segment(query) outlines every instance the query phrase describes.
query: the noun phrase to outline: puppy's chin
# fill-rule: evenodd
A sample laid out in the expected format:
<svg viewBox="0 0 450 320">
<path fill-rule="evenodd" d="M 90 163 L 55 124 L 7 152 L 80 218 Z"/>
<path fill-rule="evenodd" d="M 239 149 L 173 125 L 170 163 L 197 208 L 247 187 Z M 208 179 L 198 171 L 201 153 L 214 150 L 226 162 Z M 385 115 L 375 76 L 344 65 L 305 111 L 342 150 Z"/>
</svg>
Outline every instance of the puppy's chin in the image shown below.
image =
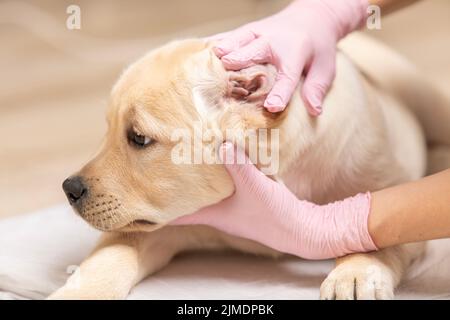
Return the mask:
<svg viewBox="0 0 450 320">
<path fill-rule="evenodd" d="M 166 224 L 162 223 L 155 223 L 151 221 L 142 219 L 137 219 L 125 224 L 115 225 L 107 225 L 97 224 L 94 222 L 88 221 L 85 219 L 87 223 L 94 228 L 100 231 L 105 232 L 151 232 L 161 228 Z"/>
<path fill-rule="evenodd" d="M 114 230 L 110 230 L 110 231 L 123 232 L 149 232 L 154 231 L 164 226 L 164 224 L 159 223 L 155 223 L 151 221 L 142 219 L 137 219 L 129 223 L 124 226 Z"/>
</svg>

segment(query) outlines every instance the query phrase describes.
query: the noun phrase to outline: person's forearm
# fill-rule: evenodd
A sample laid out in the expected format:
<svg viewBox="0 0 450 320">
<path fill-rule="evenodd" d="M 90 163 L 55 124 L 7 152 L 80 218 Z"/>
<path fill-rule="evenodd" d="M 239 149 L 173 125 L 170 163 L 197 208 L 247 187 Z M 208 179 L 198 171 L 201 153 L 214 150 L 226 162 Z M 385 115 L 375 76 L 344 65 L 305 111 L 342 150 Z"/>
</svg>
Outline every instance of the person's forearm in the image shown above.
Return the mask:
<svg viewBox="0 0 450 320">
<path fill-rule="evenodd" d="M 404 7 L 412 4 L 421 0 L 369 0 L 370 5 L 376 5 L 380 7 L 381 9 L 382 15 L 385 15 L 391 13 L 400 9 Z"/>
<path fill-rule="evenodd" d="M 369 232 L 378 248 L 383 248 L 399 244 L 434 239 L 450 237 L 450 169 L 442 172 L 422 179 L 418 181 L 405 184 L 377 191 L 372 194 L 372 206 L 369 218 Z"/>
</svg>

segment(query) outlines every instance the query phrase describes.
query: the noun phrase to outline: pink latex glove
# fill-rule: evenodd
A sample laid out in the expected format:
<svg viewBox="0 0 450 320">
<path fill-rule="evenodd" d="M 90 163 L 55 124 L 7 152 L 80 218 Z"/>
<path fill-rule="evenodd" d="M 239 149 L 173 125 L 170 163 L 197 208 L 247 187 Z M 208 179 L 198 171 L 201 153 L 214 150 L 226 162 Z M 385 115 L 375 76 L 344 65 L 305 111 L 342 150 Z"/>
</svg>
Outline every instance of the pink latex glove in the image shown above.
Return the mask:
<svg viewBox="0 0 450 320">
<path fill-rule="evenodd" d="M 215 205 L 203 209 L 193 214 L 176 219 L 171 225 L 198 224 L 209 225 L 232 235 L 250 239 L 282 252 L 291 254 L 309 259 L 324 259 L 342 256 L 350 253 L 372 251 L 377 249 L 368 232 L 368 217 L 370 210 L 370 193 L 360 194 L 350 198 L 330 204 L 321 206 L 305 201 L 298 200 L 285 186 L 270 179 L 256 168 L 244 154 L 247 164 L 235 164 L 235 159 L 242 159 L 241 155 L 237 156 L 235 152 L 243 152 L 235 149 L 231 143 L 225 143 L 220 150 L 221 157 L 235 184 L 235 193 L 230 197 Z"/>
<path fill-rule="evenodd" d="M 335 75 L 336 44 L 340 39 L 361 26 L 367 17 L 368 0 L 296 0 L 282 11 L 265 19 L 250 23 L 230 32 L 220 34 L 213 38 L 219 40 L 215 48 L 215 53 L 222 61 L 225 67 L 230 70 L 239 70 L 255 64 L 270 63 L 276 66 L 278 71 L 277 81 L 265 101 L 264 105 L 270 112 L 278 112 L 284 110 L 301 78 L 302 74 L 306 75 L 305 81 L 302 88 L 302 96 L 311 115 L 319 115 L 322 111 L 322 104 L 325 96 L 330 87 Z"/>
</svg>

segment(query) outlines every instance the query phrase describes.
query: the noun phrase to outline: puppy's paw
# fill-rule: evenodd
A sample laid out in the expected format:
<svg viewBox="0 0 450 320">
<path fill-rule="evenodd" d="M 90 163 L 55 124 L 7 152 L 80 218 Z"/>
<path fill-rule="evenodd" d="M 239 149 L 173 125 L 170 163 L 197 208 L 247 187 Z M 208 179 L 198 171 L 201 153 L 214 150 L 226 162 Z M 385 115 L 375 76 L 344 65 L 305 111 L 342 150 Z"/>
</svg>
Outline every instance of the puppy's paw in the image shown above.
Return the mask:
<svg viewBox="0 0 450 320">
<path fill-rule="evenodd" d="M 116 300 L 125 299 L 128 294 L 130 288 L 118 285 L 111 281 L 106 286 L 101 282 L 96 281 L 96 279 L 83 279 L 89 281 L 80 281 L 79 273 L 75 272 L 68 280 L 65 285 L 57 290 L 46 299 L 51 300 Z"/>
<path fill-rule="evenodd" d="M 78 293 L 74 290 L 68 290 L 63 287 L 56 291 L 46 298 L 46 300 L 83 300 L 85 299 L 83 294 L 79 293 Z"/>
<path fill-rule="evenodd" d="M 125 299 L 127 295 L 119 293 L 113 291 L 101 290 L 74 289 L 72 288 L 62 287 L 50 295 L 46 300 L 118 300 Z"/>
<path fill-rule="evenodd" d="M 379 261 L 370 259 L 373 261 L 355 261 L 350 260 L 339 265 L 331 272 L 321 285 L 320 292 L 320 299 L 325 300 L 385 300 L 394 298 L 394 282 L 391 270 Z"/>
</svg>

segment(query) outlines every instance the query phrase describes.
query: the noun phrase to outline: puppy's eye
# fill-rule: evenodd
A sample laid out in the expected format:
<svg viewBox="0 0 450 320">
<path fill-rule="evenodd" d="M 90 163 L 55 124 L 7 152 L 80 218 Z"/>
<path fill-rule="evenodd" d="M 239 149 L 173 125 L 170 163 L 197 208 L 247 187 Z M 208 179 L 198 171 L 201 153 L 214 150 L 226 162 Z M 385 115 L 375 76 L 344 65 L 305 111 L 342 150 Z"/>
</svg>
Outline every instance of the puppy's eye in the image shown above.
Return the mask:
<svg viewBox="0 0 450 320">
<path fill-rule="evenodd" d="M 143 148 L 148 146 L 154 142 L 154 140 L 146 136 L 142 135 L 139 134 L 133 131 L 129 131 L 128 134 L 128 141 L 133 145 L 139 148 Z"/>
</svg>

